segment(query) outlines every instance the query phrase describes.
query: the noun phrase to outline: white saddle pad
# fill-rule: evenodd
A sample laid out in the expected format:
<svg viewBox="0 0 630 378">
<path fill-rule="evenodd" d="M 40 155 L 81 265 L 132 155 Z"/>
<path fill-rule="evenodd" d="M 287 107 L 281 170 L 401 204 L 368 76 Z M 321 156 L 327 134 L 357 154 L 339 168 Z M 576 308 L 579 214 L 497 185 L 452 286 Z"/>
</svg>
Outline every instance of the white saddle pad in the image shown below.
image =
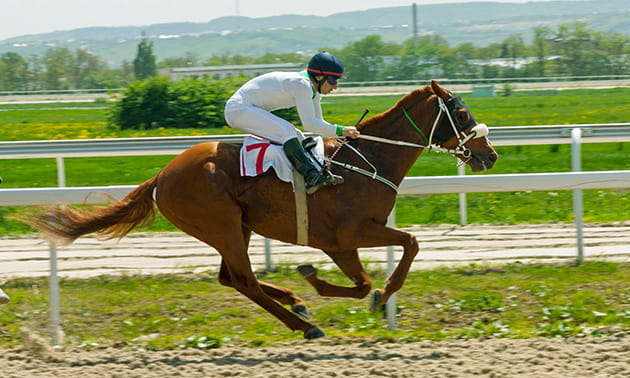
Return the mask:
<svg viewBox="0 0 630 378">
<path fill-rule="evenodd" d="M 244 140 L 240 153 L 241 176 L 257 176 L 273 168 L 279 178 L 283 181 L 293 183 L 293 168 L 285 154 L 282 146 L 273 144 L 267 140 L 253 136 L 247 136 Z M 320 137 L 314 137 L 317 143 L 315 147 L 310 150 L 315 157 L 321 168 L 324 161 L 324 150 L 323 139 Z"/>
</svg>

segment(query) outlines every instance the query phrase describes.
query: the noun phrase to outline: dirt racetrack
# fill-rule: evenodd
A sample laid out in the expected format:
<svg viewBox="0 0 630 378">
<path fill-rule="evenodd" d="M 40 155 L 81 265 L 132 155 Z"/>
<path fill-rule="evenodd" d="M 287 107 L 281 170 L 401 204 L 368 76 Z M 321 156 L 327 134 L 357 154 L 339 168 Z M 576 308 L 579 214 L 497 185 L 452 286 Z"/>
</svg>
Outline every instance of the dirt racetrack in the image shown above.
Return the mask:
<svg viewBox="0 0 630 378">
<path fill-rule="evenodd" d="M 564 262 L 575 261 L 577 254 L 575 227 L 571 224 L 546 224 L 492 225 L 469 225 L 464 227 L 448 225 L 415 226 L 403 230 L 415 234 L 420 245 L 420 251 L 413 262 L 412 269 L 428 269 L 440 266 L 457 266 L 472 264 L 502 264 L 516 261 L 525 262 Z M 85 278 L 108 274 L 147 274 L 210 271 L 218 271 L 220 260 L 218 253 L 199 241 L 182 233 L 133 233 L 122 239 L 104 242 L 88 237 L 82 237 L 69 246 L 57 249 L 58 276 L 70 278 Z M 49 246 L 35 236 L 20 237 L 0 237 L 0 283 L 11 278 L 45 276 L 49 274 Z M 584 228 L 584 259 L 598 259 L 612 261 L 628 261 L 630 257 L 630 221 L 601 224 L 587 224 Z M 308 262 L 322 268 L 331 267 L 331 261 L 323 252 L 312 248 L 270 241 L 272 264 L 296 264 Z M 264 269 L 266 264 L 264 238 L 254 234 L 250 243 L 249 256 L 255 269 Z M 362 260 L 385 268 L 387 264 L 387 248 L 366 248 L 359 251 Z M 394 256 L 397 261 L 402 257 L 402 250 L 396 247 Z"/>
<path fill-rule="evenodd" d="M 35 336 L 27 337 L 28 341 L 22 349 L 0 351 L 0 368 L 4 378 L 43 377 L 113 377 L 207 377 L 367 377 L 470 377 L 474 376 L 493 377 L 630 377 L 630 333 L 621 333 L 611 337 L 578 339 L 496 339 L 438 342 L 428 341 L 412 343 L 381 343 L 327 339 L 309 342 L 299 341 L 291 345 L 263 348 L 232 347 L 204 350 L 148 351 L 125 349 L 107 349 L 52 351 L 45 342 Z"/>
</svg>

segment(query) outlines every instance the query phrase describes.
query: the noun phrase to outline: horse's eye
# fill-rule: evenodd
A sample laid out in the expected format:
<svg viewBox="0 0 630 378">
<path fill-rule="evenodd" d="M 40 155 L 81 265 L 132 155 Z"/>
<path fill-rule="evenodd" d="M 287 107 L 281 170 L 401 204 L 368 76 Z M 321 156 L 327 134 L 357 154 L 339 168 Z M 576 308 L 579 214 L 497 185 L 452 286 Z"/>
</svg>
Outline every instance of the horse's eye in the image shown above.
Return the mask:
<svg viewBox="0 0 630 378">
<path fill-rule="evenodd" d="M 457 115 L 461 122 L 463 123 L 467 122 L 470 118 L 470 116 L 469 112 L 464 109 L 460 109 L 457 113 Z"/>
</svg>

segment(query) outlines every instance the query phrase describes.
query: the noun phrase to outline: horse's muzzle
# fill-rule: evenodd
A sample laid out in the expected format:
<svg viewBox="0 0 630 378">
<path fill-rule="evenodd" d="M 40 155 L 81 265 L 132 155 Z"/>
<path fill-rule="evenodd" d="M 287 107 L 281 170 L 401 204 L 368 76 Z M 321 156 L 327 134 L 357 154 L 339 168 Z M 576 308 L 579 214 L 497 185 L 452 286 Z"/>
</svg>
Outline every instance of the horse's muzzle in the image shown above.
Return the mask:
<svg viewBox="0 0 630 378">
<path fill-rule="evenodd" d="M 473 172 L 481 172 L 493 168 L 495 163 L 498 159 L 499 155 L 494 151 L 491 152 L 486 155 L 478 152 L 473 151 L 472 156 L 468 162 L 470 167 Z"/>
</svg>

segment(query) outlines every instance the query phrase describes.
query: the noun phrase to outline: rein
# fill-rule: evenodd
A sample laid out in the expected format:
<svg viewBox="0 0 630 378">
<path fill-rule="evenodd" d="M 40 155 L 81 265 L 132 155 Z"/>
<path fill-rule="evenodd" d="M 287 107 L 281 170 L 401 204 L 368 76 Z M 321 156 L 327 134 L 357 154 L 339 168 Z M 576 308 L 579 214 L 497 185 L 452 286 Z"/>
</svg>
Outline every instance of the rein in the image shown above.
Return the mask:
<svg viewBox="0 0 630 378">
<path fill-rule="evenodd" d="M 369 135 L 360 134 L 357 138 L 378 142 L 395 145 L 418 148 L 423 148 L 428 150 L 437 152 L 448 153 L 454 156 L 461 155 L 469 159 L 473 153 L 465 145 L 469 140 L 482 137 L 487 136 L 489 131 L 487 125 L 482 123 L 474 126 L 469 134 L 465 134 L 463 138 L 460 136 L 460 132 L 457 128 L 453 120 L 443 99 L 438 96 L 438 105 L 439 111 L 433 123 L 429 138 L 427 138 L 425 133 L 419 128 L 404 108 L 402 110 L 405 117 L 424 139 L 427 143 L 427 145 L 416 144 L 408 142 L 383 138 Z M 327 161 L 328 164 L 332 163 L 352 171 L 365 175 L 386 185 L 398 192 L 399 187 L 388 179 L 378 175 L 376 167 L 369 162 L 357 149 L 348 144 L 347 138 L 336 138 L 342 143 Z M 432 143 L 434 133 L 437 127 L 442 113 L 445 113 L 459 143 L 455 148 L 451 149 Z M 373 172 L 345 163 L 333 160 L 334 157 L 339 150 L 344 145 L 348 147 L 372 168 Z M 361 118 L 368 112 L 366 111 Z"/>
</svg>

